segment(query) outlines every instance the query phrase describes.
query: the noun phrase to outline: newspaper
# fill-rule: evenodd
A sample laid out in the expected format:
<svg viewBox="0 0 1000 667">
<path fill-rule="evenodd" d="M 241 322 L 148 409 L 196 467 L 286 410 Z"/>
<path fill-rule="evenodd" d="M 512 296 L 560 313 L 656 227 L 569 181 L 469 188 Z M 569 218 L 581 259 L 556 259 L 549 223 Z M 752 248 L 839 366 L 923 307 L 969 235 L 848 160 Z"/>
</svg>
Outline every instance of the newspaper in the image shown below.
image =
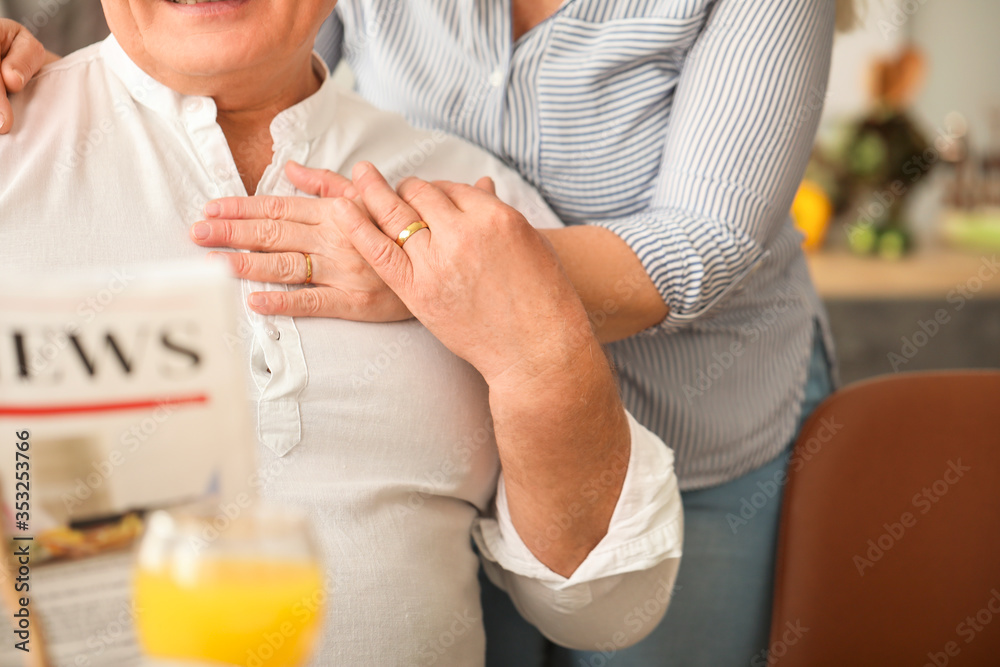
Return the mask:
<svg viewBox="0 0 1000 667">
<path fill-rule="evenodd" d="M 250 491 L 248 482 L 255 468 L 254 442 L 241 363 L 224 341 L 236 331 L 236 292 L 222 268 L 201 262 L 177 262 L 140 269 L 43 278 L 0 275 L 0 485 L 4 527 L 2 586 L 7 626 L 0 622 L 0 666 L 111 667 L 139 665 L 130 590 L 132 556 L 146 511 L 211 499 L 221 502 Z"/>
</svg>

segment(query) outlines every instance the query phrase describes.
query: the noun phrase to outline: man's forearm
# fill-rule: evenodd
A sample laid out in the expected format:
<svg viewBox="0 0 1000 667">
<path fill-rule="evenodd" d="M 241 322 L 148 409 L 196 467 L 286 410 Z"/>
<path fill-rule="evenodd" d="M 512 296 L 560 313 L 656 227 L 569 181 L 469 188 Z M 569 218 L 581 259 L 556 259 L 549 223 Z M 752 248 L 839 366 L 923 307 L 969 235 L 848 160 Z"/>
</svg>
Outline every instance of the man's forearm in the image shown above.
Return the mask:
<svg viewBox="0 0 1000 667">
<path fill-rule="evenodd" d="M 491 386 L 490 399 L 511 519 L 522 541 L 542 564 L 568 578 L 606 534 L 624 482 L 630 454 L 630 431 L 611 368 L 596 339 L 582 344 L 574 353 L 546 371 L 499 388 Z"/>
</svg>

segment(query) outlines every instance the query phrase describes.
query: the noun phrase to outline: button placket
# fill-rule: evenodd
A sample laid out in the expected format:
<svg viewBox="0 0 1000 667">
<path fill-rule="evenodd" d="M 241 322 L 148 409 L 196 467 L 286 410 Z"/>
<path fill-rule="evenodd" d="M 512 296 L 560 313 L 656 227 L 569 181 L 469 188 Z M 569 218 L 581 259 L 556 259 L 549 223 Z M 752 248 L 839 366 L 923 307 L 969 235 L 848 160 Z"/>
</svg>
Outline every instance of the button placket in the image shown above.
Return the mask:
<svg viewBox="0 0 1000 667">
<path fill-rule="evenodd" d="M 261 346 L 271 374 L 261 393 L 258 403 L 258 436 L 261 442 L 279 456 L 284 456 L 301 441 L 301 414 L 298 400 L 308 381 L 308 373 L 299 333 L 292 318 L 284 316 L 261 315 L 254 313 L 255 330 L 259 332 L 257 344 Z M 308 154 L 308 145 L 304 143 L 276 145 L 274 159 L 260 179 L 259 192 L 281 196 L 293 195 L 296 191 L 284 175 L 284 165 L 289 159 L 303 163 Z M 269 291 L 290 291 L 288 286 L 245 281 L 245 298 L 252 292 Z"/>
</svg>

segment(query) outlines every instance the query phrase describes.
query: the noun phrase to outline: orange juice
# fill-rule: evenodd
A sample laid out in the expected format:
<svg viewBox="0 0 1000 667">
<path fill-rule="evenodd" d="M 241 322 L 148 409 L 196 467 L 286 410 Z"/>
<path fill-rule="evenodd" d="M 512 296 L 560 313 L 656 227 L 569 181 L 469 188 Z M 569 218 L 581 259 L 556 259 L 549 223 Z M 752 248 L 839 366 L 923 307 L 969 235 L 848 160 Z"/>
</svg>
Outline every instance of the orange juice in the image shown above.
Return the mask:
<svg viewBox="0 0 1000 667">
<path fill-rule="evenodd" d="M 135 581 L 138 633 L 148 655 L 160 658 L 202 660 L 246 667 L 299 667 L 307 662 L 321 624 L 325 595 L 322 573 L 316 565 L 299 561 L 288 562 L 230 558 L 209 558 L 188 563 L 174 563 L 159 569 L 139 568 Z"/>
</svg>

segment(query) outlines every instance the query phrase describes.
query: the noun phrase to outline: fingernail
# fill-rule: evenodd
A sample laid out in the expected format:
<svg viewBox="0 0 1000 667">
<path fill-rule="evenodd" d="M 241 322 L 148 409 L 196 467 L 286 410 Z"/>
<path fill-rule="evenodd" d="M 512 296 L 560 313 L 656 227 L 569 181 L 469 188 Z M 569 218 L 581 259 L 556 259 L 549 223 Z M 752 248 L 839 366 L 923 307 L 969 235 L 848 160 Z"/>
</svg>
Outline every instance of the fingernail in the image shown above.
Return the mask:
<svg viewBox="0 0 1000 667">
<path fill-rule="evenodd" d="M 267 300 L 262 294 L 255 293 L 250 295 L 248 300 L 251 306 L 256 308 L 260 308 L 266 306 Z"/>
<path fill-rule="evenodd" d="M 22 89 L 25 84 L 26 80 L 26 76 L 21 72 L 13 68 L 12 73 L 20 79 L 20 84 Z"/>
<path fill-rule="evenodd" d="M 207 217 L 214 217 L 218 216 L 221 212 L 221 206 L 217 203 L 213 202 L 209 202 L 205 207 L 204 212 Z"/>
<path fill-rule="evenodd" d="M 0 129 L 4 128 L 6 123 L 6 119 L 4 115 L 0 112 Z"/>
<path fill-rule="evenodd" d="M 209 237 L 211 230 L 210 226 L 205 223 L 197 223 L 192 228 L 192 234 L 195 239 L 200 240 L 204 240 Z"/>
</svg>

